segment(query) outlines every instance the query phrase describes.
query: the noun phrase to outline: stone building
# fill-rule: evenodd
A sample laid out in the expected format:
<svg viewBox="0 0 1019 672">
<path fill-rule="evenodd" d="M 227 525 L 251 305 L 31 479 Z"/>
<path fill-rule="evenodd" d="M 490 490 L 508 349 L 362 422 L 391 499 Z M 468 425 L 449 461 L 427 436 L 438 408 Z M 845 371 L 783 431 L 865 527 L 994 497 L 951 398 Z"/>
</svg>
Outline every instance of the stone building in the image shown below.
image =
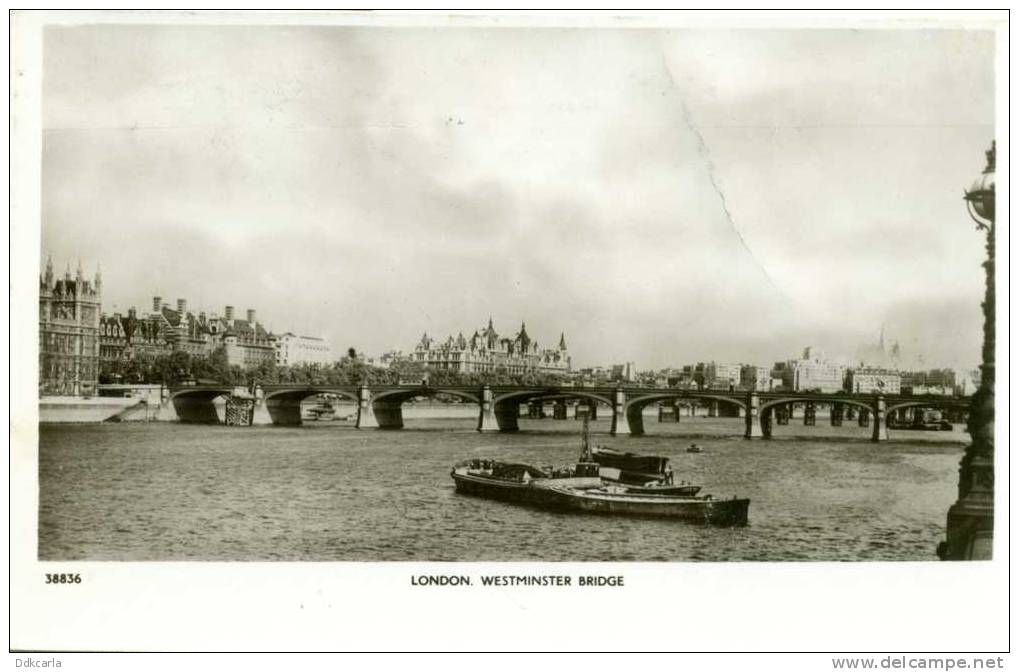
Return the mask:
<svg viewBox="0 0 1019 672">
<path fill-rule="evenodd" d="M 856 367 L 846 372 L 846 390 L 855 394 L 887 394 L 896 395 L 901 393 L 901 374 L 897 371 L 891 369 L 878 367 Z"/>
<path fill-rule="evenodd" d="M 523 323 L 519 332 L 511 338 L 498 336 L 490 317 L 487 327 L 477 330 L 468 339 L 461 331 L 456 338 L 450 335 L 445 341 L 435 342 L 425 333 L 415 348 L 412 360 L 432 367 L 466 373 L 490 373 L 501 369 L 510 374 L 519 374 L 531 372 L 544 373 L 566 373 L 570 371 L 571 361 L 563 333 L 557 346 L 553 348 L 542 348 L 529 336 Z"/>
<path fill-rule="evenodd" d="M 739 388 L 744 390 L 761 391 L 767 391 L 771 389 L 773 384 L 772 381 L 771 370 L 766 367 L 751 365 L 742 365 L 740 368 Z"/>
<path fill-rule="evenodd" d="M 286 366 L 303 363 L 316 364 L 329 364 L 336 360 L 330 343 L 324 338 L 297 335 L 289 332 L 283 334 L 271 335 L 271 340 L 275 348 L 277 365 Z"/>
<path fill-rule="evenodd" d="M 276 350 L 269 333 L 256 319 L 256 311 L 249 309 L 245 319 L 235 319 L 233 306 L 225 306 L 224 316 L 208 315 L 203 311 L 196 314 L 189 312 L 186 299 L 178 299 L 174 309 L 159 296 L 154 296 L 151 312 L 140 314 L 132 307 L 126 317 L 119 313 L 102 316 L 100 323 L 101 359 L 103 363 L 143 356 L 159 356 L 181 351 L 198 356 L 210 356 L 218 347 L 223 347 L 229 364 L 243 366 L 255 365 L 276 360 Z"/>
<path fill-rule="evenodd" d="M 920 394 L 935 394 L 942 395 L 965 394 L 964 387 L 956 373 L 953 369 L 947 368 L 943 369 L 933 369 L 926 371 L 910 371 L 901 373 L 901 384 L 903 393 Z"/>
<path fill-rule="evenodd" d="M 713 361 L 708 363 L 699 363 L 695 368 L 695 380 L 699 377 L 699 382 L 702 389 L 711 390 L 735 390 L 740 383 L 741 375 L 741 366 L 736 364 L 717 363 Z"/>
<path fill-rule="evenodd" d="M 69 267 L 62 280 L 55 280 L 51 258 L 40 281 L 39 356 L 39 396 L 91 396 L 96 394 L 99 370 L 99 331 L 101 307 L 101 276 L 98 270 L 92 282 L 85 280 L 79 263 L 76 275 L 72 280 Z"/>
<path fill-rule="evenodd" d="M 800 359 L 777 363 L 772 372 L 772 376 L 781 380 L 783 389 L 790 391 L 816 391 L 824 393 L 832 393 L 844 391 L 846 366 L 827 360 L 823 352 L 815 348 L 806 347 Z"/>
<path fill-rule="evenodd" d="M 249 308 L 246 313 L 246 319 L 235 319 L 233 306 L 226 306 L 224 316 L 220 318 L 212 318 L 209 324 L 213 343 L 217 346 L 220 342 L 224 346 L 228 364 L 249 367 L 276 361 L 276 349 L 269 333 L 257 320 L 255 310 Z"/>
</svg>

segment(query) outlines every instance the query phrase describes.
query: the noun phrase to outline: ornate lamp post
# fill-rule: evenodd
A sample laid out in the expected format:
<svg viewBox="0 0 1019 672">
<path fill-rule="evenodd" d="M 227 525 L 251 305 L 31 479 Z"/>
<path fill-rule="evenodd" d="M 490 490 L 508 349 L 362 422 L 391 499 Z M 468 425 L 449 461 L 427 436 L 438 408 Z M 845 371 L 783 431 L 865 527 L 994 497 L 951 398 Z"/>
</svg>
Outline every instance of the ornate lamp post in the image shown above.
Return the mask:
<svg viewBox="0 0 1019 672">
<path fill-rule="evenodd" d="M 995 248 L 995 146 L 993 142 L 987 153 L 987 166 L 964 196 L 969 214 L 977 225 L 977 229 L 986 232 L 987 260 L 983 263 L 986 273 L 985 299 L 983 303 L 984 327 L 980 386 L 972 398 L 967 427 L 972 439 L 960 463 L 959 474 L 958 499 L 948 511 L 946 540 L 938 546 L 938 556 L 943 560 L 990 560 L 992 555 L 994 508 L 994 427 L 995 337 L 995 287 L 994 270 Z"/>
</svg>

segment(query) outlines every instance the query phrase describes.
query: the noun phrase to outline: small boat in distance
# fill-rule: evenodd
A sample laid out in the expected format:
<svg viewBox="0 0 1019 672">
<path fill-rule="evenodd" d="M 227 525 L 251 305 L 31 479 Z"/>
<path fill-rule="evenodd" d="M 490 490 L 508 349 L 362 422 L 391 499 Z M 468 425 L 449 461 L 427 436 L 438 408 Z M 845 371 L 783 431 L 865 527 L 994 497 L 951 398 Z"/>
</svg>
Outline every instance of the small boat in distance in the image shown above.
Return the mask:
<svg viewBox="0 0 1019 672">
<path fill-rule="evenodd" d="M 693 443 L 687 448 L 686 453 L 703 453 L 703 448 L 699 444 Z"/>
<path fill-rule="evenodd" d="M 305 419 L 310 420 L 331 420 L 335 419 L 335 408 L 330 400 L 326 399 L 324 402 L 310 408 L 306 412 L 307 414 Z"/>
</svg>

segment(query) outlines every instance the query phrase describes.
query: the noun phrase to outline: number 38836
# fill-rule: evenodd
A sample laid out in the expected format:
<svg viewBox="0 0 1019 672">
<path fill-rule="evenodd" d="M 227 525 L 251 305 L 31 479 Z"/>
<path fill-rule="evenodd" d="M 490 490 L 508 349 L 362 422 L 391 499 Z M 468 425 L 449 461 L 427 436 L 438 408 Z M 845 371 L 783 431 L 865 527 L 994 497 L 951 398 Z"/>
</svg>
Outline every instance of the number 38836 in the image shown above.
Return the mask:
<svg viewBox="0 0 1019 672">
<path fill-rule="evenodd" d="M 78 584 L 82 582 L 80 574 L 74 573 L 61 573 L 59 574 L 47 573 L 45 583 L 48 584 Z"/>
</svg>

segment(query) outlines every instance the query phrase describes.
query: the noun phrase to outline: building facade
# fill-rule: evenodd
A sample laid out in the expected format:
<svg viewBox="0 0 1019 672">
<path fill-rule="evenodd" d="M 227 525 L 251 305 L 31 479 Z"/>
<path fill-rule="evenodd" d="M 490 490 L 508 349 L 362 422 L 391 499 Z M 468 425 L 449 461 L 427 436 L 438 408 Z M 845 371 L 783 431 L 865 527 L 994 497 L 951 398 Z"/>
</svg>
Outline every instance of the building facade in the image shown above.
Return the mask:
<svg viewBox="0 0 1019 672">
<path fill-rule="evenodd" d="M 94 396 L 97 392 L 100 350 L 101 276 L 97 270 L 93 282 L 85 280 L 79 263 L 76 275 L 72 280 L 69 268 L 62 280 L 54 280 L 52 261 L 48 259 L 44 275 L 40 278 L 39 309 L 39 396 Z"/>
<path fill-rule="evenodd" d="M 527 334 L 525 325 L 521 324 L 521 330 L 512 338 L 502 337 L 496 332 L 490 317 L 487 327 L 475 331 L 468 339 L 461 333 L 455 338 L 451 335 L 444 341 L 438 343 L 425 334 L 414 349 L 413 360 L 430 367 L 466 373 L 489 373 L 501 370 L 511 374 L 534 372 L 543 373 L 569 373 L 571 362 L 563 333 L 557 346 L 553 348 L 543 348 Z"/>
<path fill-rule="evenodd" d="M 753 365 L 744 365 L 740 367 L 740 388 L 745 390 L 762 391 L 767 391 L 772 389 L 773 384 L 770 369 L 766 367 Z"/>
<path fill-rule="evenodd" d="M 896 395 L 901 393 L 901 376 L 899 372 L 887 368 L 869 367 L 857 367 L 846 372 L 846 390 L 855 394 L 889 394 Z"/>
<path fill-rule="evenodd" d="M 946 368 L 944 369 L 934 369 L 927 371 L 910 371 L 901 373 L 901 385 L 904 393 L 919 394 L 937 394 L 942 395 L 965 394 L 965 386 L 953 369 Z"/>
<path fill-rule="evenodd" d="M 276 364 L 280 366 L 289 366 L 297 364 L 331 364 L 335 359 L 330 343 L 324 338 L 297 335 L 290 332 L 282 334 L 272 335 L 271 339 L 276 351 Z"/>
<path fill-rule="evenodd" d="M 136 308 L 131 308 L 126 316 L 119 313 L 101 316 L 100 323 L 101 363 L 108 364 L 123 359 L 130 359 L 140 356 L 161 356 L 180 351 L 197 356 L 208 356 L 222 346 L 229 365 L 250 366 L 276 361 L 276 348 L 268 331 L 256 320 L 256 311 L 249 309 L 244 320 L 235 318 L 233 306 L 226 306 L 223 316 L 189 312 L 186 299 L 178 299 L 174 308 L 155 295 L 152 300 L 151 312 L 139 314 Z"/>
<path fill-rule="evenodd" d="M 741 365 L 712 362 L 698 364 L 696 370 L 700 369 L 700 384 L 702 389 L 711 390 L 721 390 L 730 391 L 738 388 L 741 381 Z"/>
<path fill-rule="evenodd" d="M 803 355 L 800 359 L 777 363 L 772 371 L 772 376 L 781 380 L 783 389 L 790 391 L 816 391 L 824 393 L 832 393 L 844 391 L 846 367 L 841 364 L 827 360 L 823 352 L 815 348 L 808 347 L 804 350 Z"/>
</svg>

